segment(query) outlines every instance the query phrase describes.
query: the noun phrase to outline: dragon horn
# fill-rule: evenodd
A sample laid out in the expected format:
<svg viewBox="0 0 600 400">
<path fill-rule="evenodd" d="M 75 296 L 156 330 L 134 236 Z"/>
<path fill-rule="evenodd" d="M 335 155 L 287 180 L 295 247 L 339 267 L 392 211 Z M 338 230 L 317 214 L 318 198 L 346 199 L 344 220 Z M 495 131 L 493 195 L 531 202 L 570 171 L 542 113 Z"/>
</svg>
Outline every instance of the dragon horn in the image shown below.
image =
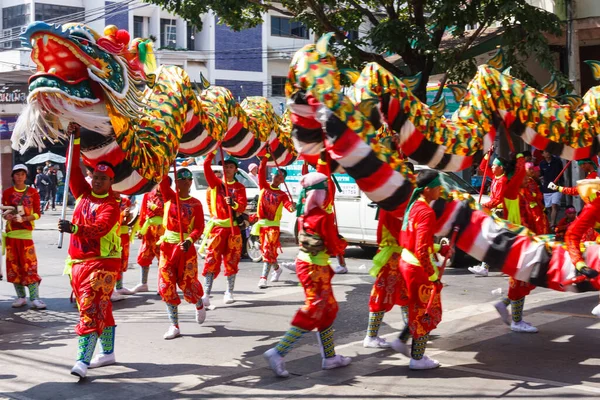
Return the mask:
<svg viewBox="0 0 600 400">
<path fill-rule="evenodd" d="M 332 32 L 330 32 L 320 37 L 316 44 L 316 49 L 319 54 L 320 57 L 326 57 L 328 52 L 329 43 L 331 39 L 334 35 L 336 33 Z"/>
</svg>

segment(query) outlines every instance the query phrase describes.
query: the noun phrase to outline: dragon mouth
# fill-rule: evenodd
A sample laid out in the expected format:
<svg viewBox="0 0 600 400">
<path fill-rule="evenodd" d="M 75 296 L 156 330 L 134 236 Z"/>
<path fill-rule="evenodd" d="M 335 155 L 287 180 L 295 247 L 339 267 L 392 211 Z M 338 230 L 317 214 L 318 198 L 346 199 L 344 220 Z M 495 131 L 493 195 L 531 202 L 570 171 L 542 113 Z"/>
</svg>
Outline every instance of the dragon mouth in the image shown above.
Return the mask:
<svg viewBox="0 0 600 400">
<path fill-rule="evenodd" d="M 60 91 L 67 95 L 81 99 L 97 100 L 92 90 L 88 69 L 99 70 L 98 62 L 83 52 L 71 41 L 48 32 L 37 32 L 29 38 L 33 49 L 31 57 L 37 66 L 37 72 L 29 78 L 29 90 L 32 94 L 38 91 Z"/>
</svg>

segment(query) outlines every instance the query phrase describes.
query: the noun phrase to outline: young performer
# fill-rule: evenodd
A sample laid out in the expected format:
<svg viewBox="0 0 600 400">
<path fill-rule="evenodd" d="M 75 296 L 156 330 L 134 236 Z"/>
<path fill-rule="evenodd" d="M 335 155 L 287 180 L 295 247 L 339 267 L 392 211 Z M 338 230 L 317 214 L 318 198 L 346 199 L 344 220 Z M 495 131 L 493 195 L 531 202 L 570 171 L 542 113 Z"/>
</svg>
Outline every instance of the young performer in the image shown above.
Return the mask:
<svg viewBox="0 0 600 400">
<path fill-rule="evenodd" d="M 59 220 L 58 225 L 59 231 L 71 234 L 66 271 L 71 277 L 71 284 L 78 305 L 80 320 L 74 329 L 79 337 L 77 361 L 70 373 L 84 379 L 87 373 L 87 369 L 116 363 L 114 351 L 115 329 L 116 325 L 112 313 L 112 304 L 110 300 L 121 265 L 121 247 L 118 229 L 120 213 L 119 206 L 111 189 L 114 176 L 114 171 L 110 165 L 103 163 L 97 165 L 93 173 L 91 187 L 86 181 L 77 161 L 80 159 L 79 126 L 75 124 L 69 124 L 69 133 L 74 133 L 74 149 L 71 169 L 70 188 L 77 201 L 71 222 L 67 220 Z M 103 351 L 91 360 L 98 338 Z"/>
<path fill-rule="evenodd" d="M 38 264 L 32 234 L 34 227 L 34 221 L 40 218 L 41 211 L 40 196 L 37 190 L 24 184 L 27 178 L 28 168 L 22 164 L 16 164 L 12 170 L 13 186 L 5 190 L 2 195 L 2 206 L 11 206 L 15 209 L 4 213 L 4 219 L 7 221 L 3 240 L 3 254 L 6 254 L 6 269 L 8 282 L 14 285 L 17 297 L 12 304 L 13 309 L 27 305 L 26 292 L 26 286 L 29 290 L 29 296 L 32 303 L 32 308 L 45 309 L 46 305 L 39 297 L 39 287 L 41 279 L 38 273 Z"/>
<path fill-rule="evenodd" d="M 403 213 L 399 215 L 380 209 L 378 209 L 378 218 L 377 240 L 379 244 L 378 252 L 373 261 L 373 266 L 370 272 L 376 279 L 371 291 L 369 302 L 369 319 L 367 331 L 367 335 L 363 341 L 363 346 L 367 348 L 385 348 L 390 346 L 385 339 L 378 336 L 379 329 L 385 313 L 390 311 L 394 305 L 402 306 L 403 317 L 407 315 L 408 309 L 408 299 L 406 291 L 406 285 L 402 277 L 399 265 L 402 248 L 398 243 L 402 226 Z"/>
<path fill-rule="evenodd" d="M 203 290 L 202 286 L 198 279 L 198 256 L 194 244 L 200 237 L 204 229 L 204 215 L 201 202 L 189 194 L 193 179 L 193 173 L 188 168 L 180 168 L 175 179 L 177 194 L 171 189 L 169 181 L 165 176 L 160 184 L 160 190 L 165 201 L 169 203 L 167 210 L 165 225 L 165 232 L 160 241 L 160 256 L 158 276 L 158 286 L 160 295 L 166 304 L 169 318 L 171 325 L 164 335 L 164 339 L 172 339 L 180 336 L 178 316 L 178 305 L 182 302 L 177 292 L 177 286 L 181 289 L 186 301 L 196 305 L 196 322 L 199 324 L 203 323 L 206 317 L 206 310 L 202 302 Z"/>
<path fill-rule="evenodd" d="M 334 223 L 332 214 L 327 212 L 323 207 L 327 197 L 327 176 L 316 171 L 305 175 L 301 178 L 300 183 L 306 195 L 306 203 L 298 205 L 300 215 L 298 223 L 302 233 L 313 238 L 309 241 L 302 242 L 296 261 L 296 273 L 305 291 L 305 304 L 296 314 L 291 323 L 291 327 L 275 347 L 264 353 L 265 358 L 276 375 L 280 377 L 290 376 L 285 367 L 284 358 L 296 342 L 307 332 L 317 328 L 322 357 L 322 369 L 330 369 L 347 366 L 352 358 L 336 355 L 333 338 L 333 323 L 337 314 L 338 306 L 333 294 L 331 280 L 334 274 L 329 264 L 329 258 L 343 252 L 347 244 L 343 239 L 339 238 Z M 309 242 L 314 245 L 308 246 Z"/>
<path fill-rule="evenodd" d="M 115 288 L 111 297 L 111 301 L 119 301 L 124 299 L 126 294 L 127 296 L 135 293 L 133 291 L 123 286 L 123 274 L 127 271 L 130 251 L 130 228 L 128 225 L 131 215 L 130 211 L 131 205 L 131 201 L 128 197 L 115 192 L 115 198 L 120 207 L 119 233 L 120 235 L 122 251 L 121 254 L 121 269 L 117 277 Z"/>
<path fill-rule="evenodd" d="M 273 174 L 273 178 L 271 184 L 266 180 L 267 170 L 267 162 L 270 155 L 268 153 L 260 162 L 258 174 L 258 182 L 261 189 L 258 202 L 257 215 L 259 220 L 254 224 L 251 235 L 260 236 L 261 250 L 264 264 L 261 276 L 259 280 L 258 287 L 262 289 L 267 287 L 267 279 L 271 267 L 274 268 L 271 282 L 277 282 L 282 272 L 282 270 L 277 263 L 277 253 L 280 246 L 279 238 L 280 236 L 280 230 L 279 226 L 283 207 L 292 213 L 296 209 L 288 195 L 280 189 L 280 185 L 284 182 L 287 174 L 285 170 L 279 169 Z"/>
<path fill-rule="evenodd" d="M 158 242 L 164 233 L 163 219 L 164 209 L 164 201 L 158 185 L 153 190 L 143 195 L 140 211 L 139 222 L 141 227 L 136 236 L 141 239 L 141 243 L 137 259 L 137 263 L 140 265 L 141 275 L 140 283 L 134 287 L 133 291 L 136 293 L 149 291 L 148 284 L 148 278 L 150 266 L 155 258 L 160 261 L 160 246 Z M 171 178 L 167 177 L 169 184 L 171 186 Z"/>
<path fill-rule="evenodd" d="M 573 223 L 570 224 L 565 234 L 564 240 L 572 262 L 580 273 L 591 279 L 596 278 L 600 272 L 587 266 L 582 254 L 581 247 L 582 240 L 591 228 L 600 234 L 600 191 L 597 192 L 600 182 L 592 192 L 584 193 L 580 196 L 586 204 L 580 214 Z M 600 317 L 600 303 L 592 311 L 593 315 Z"/>
<path fill-rule="evenodd" d="M 238 167 L 235 159 L 231 158 L 224 160 L 223 167 L 224 174 L 223 181 L 217 178 L 211 167 L 214 153 L 207 155 L 204 164 L 205 177 L 210 188 L 207 192 L 207 202 L 211 219 L 207 225 L 201 249 L 206 245 L 206 254 L 203 273 L 206 291 L 203 299 L 205 307 L 210 305 L 210 298 L 213 282 L 220 272 L 221 261 L 223 261 L 225 273 L 227 280 L 227 289 L 224 296 L 224 304 L 230 304 L 234 302 L 233 294 L 236 276 L 242 251 L 242 239 L 239 227 L 236 221 L 236 215 L 243 213 L 247 205 L 245 186 L 235 179 Z M 229 216 L 233 214 L 233 222 Z"/>
<path fill-rule="evenodd" d="M 547 217 L 544 212 L 544 199 L 538 183 L 538 173 L 535 166 L 528 161 L 525 165 L 527 177 L 524 180 L 521 190 L 521 194 L 523 201 L 523 206 L 527 215 L 528 228 L 538 235 L 548 234 L 550 229 Z"/>
<path fill-rule="evenodd" d="M 408 300 L 408 325 L 412 341 L 409 368 L 419 370 L 436 368 L 440 366 L 439 362 L 424 355 L 430 332 L 437 327 L 442 317 L 441 294 L 442 285 L 439 279 L 439 272 L 437 266 L 431 261 L 434 253 L 434 234 L 437 216 L 429 204 L 440 197 L 441 189 L 441 183 L 438 172 L 434 170 L 426 170 L 420 172 L 417 178 L 417 186 L 409 202 L 404 218 L 402 228 L 402 250 L 400 264 L 400 269 L 407 288 Z M 445 256 L 452 257 L 453 249 L 446 247 L 439 252 Z M 431 308 L 427 315 L 427 306 L 431 295 L 435 295 Z"/>
</svg>

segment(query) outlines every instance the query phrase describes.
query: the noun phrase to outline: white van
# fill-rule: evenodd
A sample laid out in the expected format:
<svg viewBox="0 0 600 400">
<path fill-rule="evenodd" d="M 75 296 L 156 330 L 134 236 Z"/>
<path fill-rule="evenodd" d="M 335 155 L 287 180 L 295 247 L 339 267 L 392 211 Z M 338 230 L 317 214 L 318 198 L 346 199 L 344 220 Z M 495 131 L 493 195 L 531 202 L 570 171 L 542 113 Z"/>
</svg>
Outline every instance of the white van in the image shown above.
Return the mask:
<svg viewBox="0 0 600 400">
<path fill-rule="evenodd" d="M 343 192 L 336 192 L 335 205 L 339 233 L 346 239 L 349 244 L 356 245 L 366 248 L 377 246 L 377 228 L 378 222 L 375 218 L 377 207 L 359 188 L 353 178 L 346 174 L 334 174 Z M 454 173 L 440 171 L 443 186 L 449 191 L 454 190 L 468 193 L 474 196 L 478 196 L 478 191 Z M 288 172 L 286 182 L 296 202 L 301 189 L 299 182 L 301 174 L 302 162 L 297 162 L 285 168 Z M 281 231 L 296 237 L 297 233 L 296 218 L 295 214 L 283 213 L 281 223 Z M 414 167 L 417 172 L 430 167 L 418 165 Z M 485 202 L 489 200 L 489 196 L 483 196 L 482 201 Z"/>
</svg>

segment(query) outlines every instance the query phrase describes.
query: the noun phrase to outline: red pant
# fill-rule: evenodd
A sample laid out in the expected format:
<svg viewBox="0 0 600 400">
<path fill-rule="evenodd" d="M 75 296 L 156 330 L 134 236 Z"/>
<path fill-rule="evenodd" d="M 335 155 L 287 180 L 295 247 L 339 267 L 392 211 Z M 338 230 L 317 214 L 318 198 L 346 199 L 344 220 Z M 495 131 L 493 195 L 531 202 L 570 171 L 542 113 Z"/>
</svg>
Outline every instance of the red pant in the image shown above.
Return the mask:
<svg viewBox="0 0 600 400">
<path fill-rule="evenodd" d="M 205 261 L 202 275 L 205 276 L 209 273 L 213 273 L 215 278 L 219 275 L 220 271 L 221 261 L 223 261 L 225 272 L 225 276 L 237 275 L 239 262 L 241 258 L 242 246 L 242 240 L 239 227 L 235 226 L 233 236 L 231 233 L 231 228 L 227 227 L 214 227 L 210 233 L 207 240 Z"/>
<path fill-rule="evenodd" d="M 163 225 L 151 225 L 148 229 L 146 233 L 141 240 L 142 240 L 137 259 L 137 263 L 142 267 L 149 267 L 155 257 L 158 261 L 160 258 L 160 245 L 156 244 L 164 233 L 164 229 Z"/>
<path fill-rule="evenodd" d="M 109 259 L 95 260 L 87 261 L 73 265 L 71 281 L 72 288 L 76 298 L 80 315 L 80 322 L 75 326 L 75 331 L 79 336 L 84 335 L 94 332 L 101 334 L 105 327 L 114 326 L 115 323 L 112 312 L 112 304 L 110 298 L 115 285 L 117 275 L 120 271 L 121 261 L 118 257 Z"/>
<path fill-rule="evenodd" d="M 509 277 L 509 287 L 507 296 L 510 300 L 515 301 L 520 299 L 530 294 L 530 293 L 536 286 L 529 283 L 517 280 L 512 277 Z"/>
<path fill-rule="evenodd" d="M 260 236 L 261 252 L 263 257 L 263 261 L 267 263 L 276 263 L 278 255 L 278 250 L 280 246 L 280 227 L 269 227 L 267 226 L 260 229 Z"/>
<path fill-rule="evenodd" d="M 331 284 L 331 280 L 334 274 L 332 270 L 329 266 L 321 266 L 309 263 L 296 259 L 296 273 L 304 289 L 305 295 L 305 305 L 298 310 L 291 323 L 292 325 L 309 331 L 315 329 L 322 330 L 331 326 L 336 318 L 338 306 L 334 296 Z"/>
<path fill-rule="evenodd" d="M 41 282 L 41 278 L 38 274 L 38 264 L 33 240 L 24 239 L 6 238 L 6 264 L 7 278 L 8 282 L 25 286 L 35 283 Z"/>
<path fill-rule="evenodd" d="M 394 305 L 403 306 L 408 305 L 408 298 L 406 285 L 401 273 L 399 265 L 400 257 L 400 253 L 394 253 L 391 257 L 379 272 L 376 280 L 372 288 L 369 301 L 369 312 L 388 312 L 392 309 Z"/>
<path fill-rule="evenodd" d="M 409 314 L 409 327 L 412 337 L 416 339 L 427 334 L 437 327 L 442 317 L 441 294 L 438 292 L 435 297 L 429 315 L 426 315 L 426 308 L 434 286 L 429 280 L 425 270 L 420 266 L 414 266 L 401 260 L 400 265 L 401 272 L 407 286 Z"/>
<path fill-rule="evenodd" d="M 198 268 L 197 253 L 195 247 L 191 246 L 185 253 L 178 248 L 178 244 L 174 244 L 163 242 L 160 247 L 161 254 L 160 258 L 158 274 L 158 286 L 160 295 L 165 302 L 172 305 L 177 305 L 181 303 L 180 297 L 177 293 L 177 285 L 182 290 L 185 300 L 189 303 L 196 304 L 204 294 L 202 286 L 198 279 Z"/>
<path fill-rule="evenodd" d="M 123 273 L 127 271 L 130 251 L 130 234 L 120 234 L 122 250 L 121 257 L 121 269 L 117 278 L 117 280 L 122 279 Z"/>
</svg>

